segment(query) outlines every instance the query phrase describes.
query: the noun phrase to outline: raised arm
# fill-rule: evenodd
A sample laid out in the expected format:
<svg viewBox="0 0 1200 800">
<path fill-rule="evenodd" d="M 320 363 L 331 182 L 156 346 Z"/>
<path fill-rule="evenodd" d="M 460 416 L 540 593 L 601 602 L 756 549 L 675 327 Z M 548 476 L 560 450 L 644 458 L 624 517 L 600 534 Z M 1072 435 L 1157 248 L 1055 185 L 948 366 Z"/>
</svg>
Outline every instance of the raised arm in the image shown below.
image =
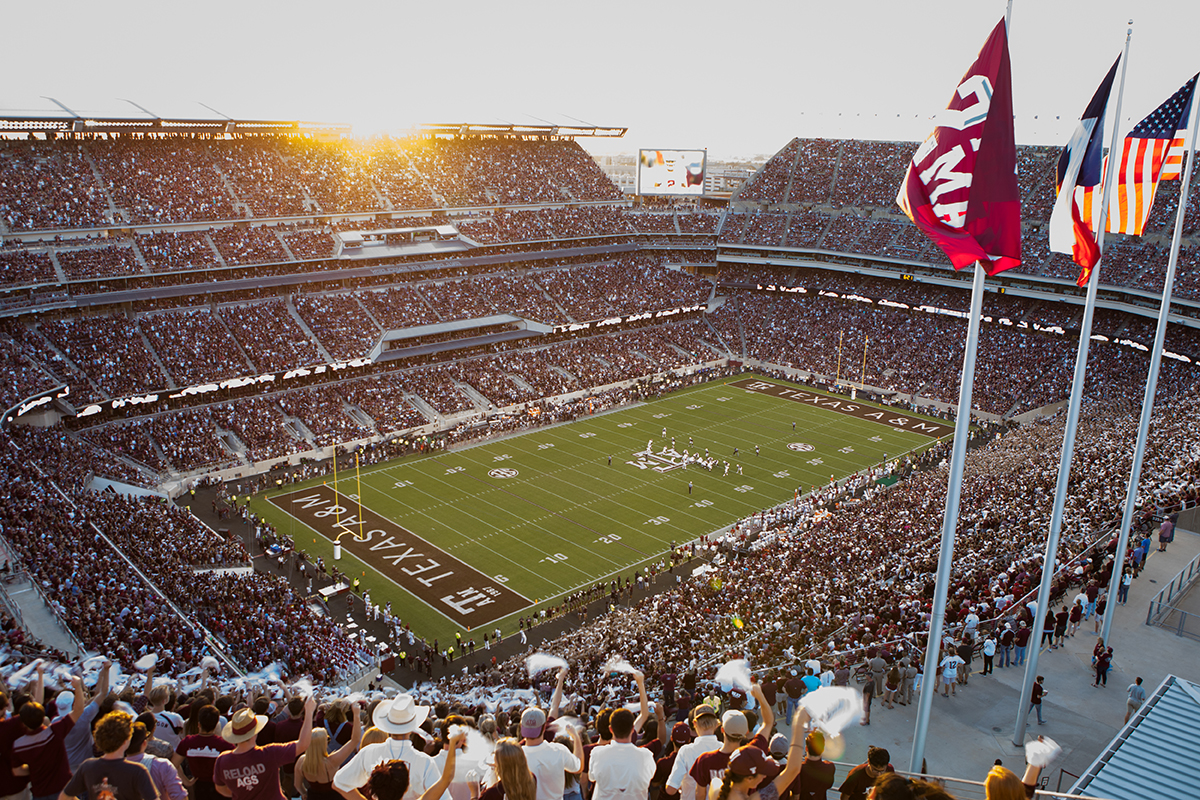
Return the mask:
<svg viewBox="0 0 1200 800">
<path fill-rule="evenodd" d="M 799 774 L 805 760 L 804 739 L 804 731 L 810 719 L 808 712 L 803 707 L 799 707 L 793 716 L 791 728 L 791 740 L 788 751 L 786 767 L 773 781 L 776 792 L 780 797 L 791 784 Z"/>
<path fill-rule="evenodd" d="M 71 680 L 74 697 L 74 701 L 70 716 L 73 722 L 78 722 L 89 700 L 82 683 L 82 678 L 78 676 L 72 676 Z"/>
<path fill-rule="evenodd" d="M 441 776 L 435 784 L 427 789 L 420 795 L 419 800 L 438 800 L 450 786 L 455 773 L 457 752 L 466 741 L 466 730 L 455 733 L 448 743 L 446 753 L 446 759 Z"/>
<path fill-rule="evenodd" d="M 315 696 L 309 694 L 304 707 L 305 713 L 301 731 L 296 743 L 296 753 L 297 757 L 304 753 L 307 749 L 311 741 L 313 720 L 316 704 Z"/>
<path fill-rule="evenodd" d="M 754 681 L 751 686 L 751 694 L 758 702 L 761 719 L 761 724 L 753 733 L 762 732 L 765 737 L 770 738 L 770 733 L 774 725 L 775 719 L 775 715 L 771 705 L 767 703 L 760 684 Z"/>
<path fill-rule="evenodd" d="M 552 697 L 551 705 L 549 710 L 548 719 L 554 719 L 558 717 L 562 698 L 565 680 L 568 670 L 567 666 L 559 669 L 557 676 L 556 687 Z"/>
<path fill-rule="evenodd" d="M 633 676 L 638 688 L 640 709 L 634 723 L 634 730 L 640 733 L 649 717 L 648 695 L 646 690 L 644 674 L 640 671 L 634 671 Z"/>
</svg>

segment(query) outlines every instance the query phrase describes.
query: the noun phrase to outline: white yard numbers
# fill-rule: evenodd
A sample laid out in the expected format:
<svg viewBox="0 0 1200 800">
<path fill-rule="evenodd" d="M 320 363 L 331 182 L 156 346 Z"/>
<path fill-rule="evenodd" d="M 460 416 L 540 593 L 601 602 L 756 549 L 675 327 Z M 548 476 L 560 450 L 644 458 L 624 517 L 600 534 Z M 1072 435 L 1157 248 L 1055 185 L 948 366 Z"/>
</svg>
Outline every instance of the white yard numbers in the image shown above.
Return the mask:
<svg viewBox="0 0 1200 800">
<path fill-rule="evenodd" d="M 665 413 L 661 413 L 653 415 L 653 419 L 660 419 L 665 418 L 671 416 L 669 412 Z"/>
<path fill-rule="evenodd" d="M 733 398 L 727 397 L 717 397 L 714 401 L 721 402 L 726 402 Z"/>
<path fill-rule="evenodd" d="M 546 557 L 540 560 L 541 562 L 556 563 L 565 562 L 568 557 L 564 554 L 556 553 L 547 555 Z"/>
<path fill-rule="evenodd" d="M 628 422 L 624 422 L 617 425 L 618 428 L 625 428 L 634 427 L 636 423 Z"/>
<path fill-rule="evenodd" d="M 883 438 L 877 435 L 875 436 L 870 437 L 869 441 L 876 442 L 881 442 Z"/>
<path fill-rule="evenodd" d="M 594 432 L 587 432 L 579 434 L 579 438 L 592 438 L 598 435 Z"/>
<path fill-rule="evenodd" d="M 465 467 L 460 466 L 458 467 L 454 467 L 448 468 L 445 472 L 446 475 L 451 475 L 453 474 L 465 472 Z"/>
<path fill-rule="evenodd" d="M 509 454 L 499 454 L 493 458 L 493 462 L 499 462 L 511 459 L 513 457 Z"/>
<path fill-rule="evenodd" d="M 669 518 L 665 516 L 659 516 L 648 519 L 644 524 L 660 525 L 671 522 Z"/>
<path fill-rule="evenodd" d="M 394 488 L 404 488 L 413 485 L 411 481 L 403 480 L 399 480 L 394 483 Z"/>
<path fill-rule="evenodd" d="M 537 450 L 543 450 L 552 448 L 556 447 L 554 443 L 542 443 L 537 446 Z"/>
<path fill-rule="evenodd" d="M 698 410 L 704 407 L 701 405 L 689 405 L 685 407 L 688 410 Z"/>
<path fill-rule="evenodd" d="M 853 447 L 849 446 L 844 447 L 839 449 L 839 452 L 846 454 L 853 453 L 854 451 Z"/>
<path fill-rule="evenodd" d="M 750 485 L 743 485 L 736 487 L 735 486 L 733 490 L 741 493 L 746 493 L 752 491 L 754 487 Z"/>
<path fill-rule="evenodd" d="M 808 460 L 808 464 L 816 466 L 823 464 L 823 460 L 819 457 Z"/>
<path fill-rule="evenodd" d="M 786 470 L 781 470 L 773 473 L 774 477 L 779 478 L 786 478 L 790 476 L 790 472 Z"/>
<path fill-rule="evenodd" d="M 620 536 L 616 534 L 610 534 L 608 535 L 599 537 L 596 541 L 601 543 L 608 544 L 614 543 L 621 540 Z"/>
<path fill-rule="evenodd" d="M 698 501 L 693 504 L 694 507 L 703 508 L 709 507 L 713 505 L 713 501 L 705 499 Z"/>
</svg>

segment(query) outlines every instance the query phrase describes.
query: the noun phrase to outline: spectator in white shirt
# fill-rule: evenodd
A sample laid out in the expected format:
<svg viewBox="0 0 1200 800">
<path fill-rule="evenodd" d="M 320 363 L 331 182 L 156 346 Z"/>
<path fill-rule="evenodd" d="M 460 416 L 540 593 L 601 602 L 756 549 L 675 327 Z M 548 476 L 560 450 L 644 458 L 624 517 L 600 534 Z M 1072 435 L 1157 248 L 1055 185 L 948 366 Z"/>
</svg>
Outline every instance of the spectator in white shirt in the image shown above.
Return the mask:
<svg viewBox="0 0 1200 800">
<path fill-rule="evenodd" d="M 623 708 L 612 713 L 610 721 L 613 737 L 612 743 L 605 747 L 597 748 L 592 752 L 588 777 L 596 784 L 592 800 L 616 800 L 620 798 L 642 798 L 648 795 L 649 785 L 654 775 L 656 765 L 651 751 L 632 744 L 635 719 L 631 710 Z"/>
<path fill-rule="evenodd" d="M 415 749 L 409 740 L 409 735 L 419 728 L 428 716 L 430 708 L 426 706 L 417 706 L 412 695 L 400 694 L 394 700 L 380 702 L 373 714 L 374 726 L 389 734 L 390 738 L 382 743 L 365 746 L 334 775 L 333 786 L 346 800 L 366 800 L 358 788 L 367 784 L 374 768 L 381 764 L 396 760 L 404 761 L 408 767 L 408 784 L 403 800 L 414 800 L 440 780 L 441 772 L 431 757 Z"/>
<path fill-rule="evenodd" d="M 529 768 L 536 780 L 536 800 L 562 800 L 565 787 L 565 773 L 577 774 L 582 770 L 583 746 L 578 732 L 573 728 L 567 729 L 573 743 L 573 751 L 558 743 L 545 741 L 546 714 L 539 708 L 531 707 L 525 710 L 521 718 L 520 731 L 524 741 L 523 748 Z"/>
<path fill-rule="evenodd" d="M 689 774 L 693 765 L 698 757 L 706 752 L 719 749 L 720 743 L 715 734 L 721 723 L 712 705 L 703 704 L 694 708 L 692 716 L 693 720 L 692 725 L 697 735 L 696 739 L 680 748 L 665 787 L 665 791 L 668 796 L 681 795 L 685 798 L 695 798 L 696 784 Z"/>
</svg>

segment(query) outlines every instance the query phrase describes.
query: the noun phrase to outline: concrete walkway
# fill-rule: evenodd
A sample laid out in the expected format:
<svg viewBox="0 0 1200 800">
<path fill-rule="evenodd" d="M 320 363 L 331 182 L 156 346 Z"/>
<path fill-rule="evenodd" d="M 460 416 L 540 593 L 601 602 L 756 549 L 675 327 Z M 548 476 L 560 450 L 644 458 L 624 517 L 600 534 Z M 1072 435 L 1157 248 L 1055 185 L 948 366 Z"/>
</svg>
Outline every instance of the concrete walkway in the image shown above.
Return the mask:
<svg viewBox="0 0 1200 800">
<path fill-rule="evenodd" d="M 1077 634 L 1058 650 L 1043 649 L 1037 670 L 1045 677 L 1044 725 L 1039 726 L 1032 714 L 1025 741 L 1041 733 L 1063 746 L 1064 754 L 1042 775 L 1049 778 L 1049 790 L 1058 787 L 1061 769 L 1078 775 L 1086 769 L 1123 725 L 1128 687 L 1140 675 L 1149 694 L 1170 673 L 1200 683 L 1200 643 L 1145 623 L 1149 602 L 1200 550 L 1200 536 L 1180 530 L 1166 553 L 1157 553 L 1157 543 L 1152 548 L 1145 568 L 1131 585 L 1128 604 L 1116 608 L 1110 643 L 1115 650 L 1106 688 L 1092 688 L 1091 652 L 1097 640 L 1093 621 L 1085 622 Z M 982 663 L 979 659 L 968 685 L 958 687 L 956 697 L 934 697 L 925 754 L 930 773 L 982 781 L 996 759 L 1020 775 L 1024 768 L 1023 750 L 1012 745 L 1024 668 L 996 669 L 992 676 L 981 676 Z M 825 757 L 855 764 L 864 761 L 868 744 L 888 748 L 894 767 L 908 771 L 916 719 L 916 705 L 884 709 L 876 698 L 869 726 L 856 726 L 845 734 L 844 754 Z M 1061 776 L 1064 792 L 1073 783 L 1074 777 Z"/>
<path fill-rule="evenodd" d="M 28 575 L 24 574 L 12 583 L 5 586 L 4 590 L 20 610 L 25 628 L 49 646 L 72 655 L 79 655 L 78 647 L 62 625 L 57 616 L 43 601 L 41 595 L 32 587 Z"/>
</svg>

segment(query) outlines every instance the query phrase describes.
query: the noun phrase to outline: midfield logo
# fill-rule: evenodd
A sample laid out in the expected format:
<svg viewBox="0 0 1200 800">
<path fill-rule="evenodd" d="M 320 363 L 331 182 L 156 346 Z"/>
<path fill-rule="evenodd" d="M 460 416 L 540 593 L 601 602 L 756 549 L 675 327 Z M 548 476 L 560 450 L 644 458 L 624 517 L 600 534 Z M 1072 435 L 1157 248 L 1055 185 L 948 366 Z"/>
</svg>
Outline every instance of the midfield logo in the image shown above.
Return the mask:
<svg viewBox="0 0 1200 800">
<path fill-rule="evenodd" d="M 672 449 L 668 448 L 656 453 L 649 450 L 640 451 L 632 454 L 635 460 L 624 462 L 643 470 L 649 469 L 661 473 L 665 473 L 675 470 L 684 468 L 684 455 Z"/>
</svg>

